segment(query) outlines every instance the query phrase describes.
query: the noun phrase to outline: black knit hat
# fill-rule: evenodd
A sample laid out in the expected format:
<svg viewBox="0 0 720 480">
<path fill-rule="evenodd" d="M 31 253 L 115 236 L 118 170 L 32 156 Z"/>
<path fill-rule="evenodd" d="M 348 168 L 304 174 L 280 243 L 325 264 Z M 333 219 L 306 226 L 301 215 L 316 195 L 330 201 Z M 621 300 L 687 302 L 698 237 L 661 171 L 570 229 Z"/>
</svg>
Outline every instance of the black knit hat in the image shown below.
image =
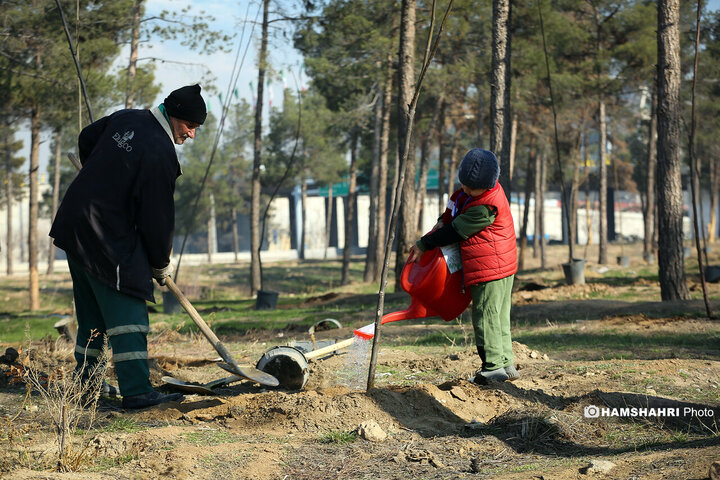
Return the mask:
<svg viewBox="0 0 720 480">
<path fill-rule="evenodd" d="M 207 113 L 206 105 L 200 93 L 202 88 L 197 84 L 189 86 L 185 86 L 175 90 L 166 98 L 163 103 L 168 115 L 180 119 L 196 123 L 202 125 L 206 119 Z"/>
<path fill-rule="evenodd" d="M 494 153 L 490 151 L 477 148 L 473 148 L 465 155 L 460 166 L 458 176 L 459 181 L 464 185 L 472 189 L 491 189 L 495 187 L 500 173 L 499 163 Z"/>
</svg>

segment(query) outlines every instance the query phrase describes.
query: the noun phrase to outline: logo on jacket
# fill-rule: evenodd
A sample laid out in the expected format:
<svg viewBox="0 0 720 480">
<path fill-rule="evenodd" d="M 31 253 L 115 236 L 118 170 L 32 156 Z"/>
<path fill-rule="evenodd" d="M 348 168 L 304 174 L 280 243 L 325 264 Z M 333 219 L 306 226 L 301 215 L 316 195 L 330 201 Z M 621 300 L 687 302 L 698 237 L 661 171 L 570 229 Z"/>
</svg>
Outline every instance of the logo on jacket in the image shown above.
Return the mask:
<svg viewBox="0 0 720 480">
<path fill-rule="evenodd" d="M 112 137 L 117 143 L 118 148 L 123 149 L 128 152 L 132 151 L 132 147 L 129 143 L 134 136 L 134 131 L 127 131 L 121 135 L 117 131 Z"/>
</svg>

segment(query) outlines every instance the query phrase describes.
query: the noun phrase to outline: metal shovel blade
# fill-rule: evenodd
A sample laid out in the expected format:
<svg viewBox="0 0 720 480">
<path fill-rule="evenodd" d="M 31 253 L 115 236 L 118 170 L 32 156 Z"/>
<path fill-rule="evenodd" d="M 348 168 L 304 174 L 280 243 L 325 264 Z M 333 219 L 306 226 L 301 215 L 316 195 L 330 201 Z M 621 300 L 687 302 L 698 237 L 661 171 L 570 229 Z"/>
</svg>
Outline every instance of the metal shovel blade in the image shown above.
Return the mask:
<svg viewBox="0 0 720 480">
<path fill-rule="evenodd" d="M 208 395 L 215 395 L 216 393 L 212 390 L 203 385 L 194 384 L 185 382 L 172 377 L 167 376 L 163 376 L 161 380 L 166 384 L 170 385 L 175 388 L 186 392 L 193 393 Z"/>
<path fill-rule="evenodd" d="M 210 395 L 217 395 L 213 388 L 224 386 L 239 381 L 244 380 L 244 377 L 234 375 L 232 376 L 226 377 L 209 382 L 203 385 L 194 383 L 185 382 L 170 376 L 163 376 L 161 380 L 165 383 L 183 391 L 194 393 Z"/>
<path fill-rule="evenodd" d="M 279 380 L 272 375 L 250 366 L 242 365 L 232 365 L 228 363 L 218 363 L 218 366 L 229 372 L 240 376 L 265 386 L 274 387 L 279 385 Z"/>
</svg>

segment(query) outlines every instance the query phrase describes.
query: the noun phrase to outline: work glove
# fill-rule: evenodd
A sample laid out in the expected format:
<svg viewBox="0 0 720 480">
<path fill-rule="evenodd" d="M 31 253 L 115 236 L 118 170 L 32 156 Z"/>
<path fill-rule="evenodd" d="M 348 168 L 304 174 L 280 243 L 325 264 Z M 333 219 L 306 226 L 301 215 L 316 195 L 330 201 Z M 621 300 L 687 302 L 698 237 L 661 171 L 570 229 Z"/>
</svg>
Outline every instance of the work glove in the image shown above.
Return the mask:
<svg viewBox="0 0 720 480">
<path fill-rule="evenodd" d="M 157 269 L 152 267 L 152 275 L 159 285 L 164 286 L 166 282 L 166 278 L 172 275 L 174 269 L 172 263 L 170 263 L 163 268 Z"/>
</svg>

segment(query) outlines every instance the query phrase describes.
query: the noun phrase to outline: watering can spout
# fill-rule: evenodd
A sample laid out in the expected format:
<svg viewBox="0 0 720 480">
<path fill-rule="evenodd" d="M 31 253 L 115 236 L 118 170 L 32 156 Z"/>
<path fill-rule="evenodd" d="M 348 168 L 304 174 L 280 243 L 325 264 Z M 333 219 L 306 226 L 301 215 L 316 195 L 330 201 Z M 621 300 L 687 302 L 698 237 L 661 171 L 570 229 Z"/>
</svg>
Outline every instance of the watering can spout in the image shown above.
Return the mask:
<svg viewBox="0 0 720 480">
<path fill-rule="evenodd" d="M 402 320 L 422 318 L 434 316 L 438 316 L 439 315 L 430 310 L 422 304 L 415 298 L 411 298 L 411 304 L 407 309 L 386 314 L 382 316 L 381 325 L 390 322 Z"/>
</svg>

